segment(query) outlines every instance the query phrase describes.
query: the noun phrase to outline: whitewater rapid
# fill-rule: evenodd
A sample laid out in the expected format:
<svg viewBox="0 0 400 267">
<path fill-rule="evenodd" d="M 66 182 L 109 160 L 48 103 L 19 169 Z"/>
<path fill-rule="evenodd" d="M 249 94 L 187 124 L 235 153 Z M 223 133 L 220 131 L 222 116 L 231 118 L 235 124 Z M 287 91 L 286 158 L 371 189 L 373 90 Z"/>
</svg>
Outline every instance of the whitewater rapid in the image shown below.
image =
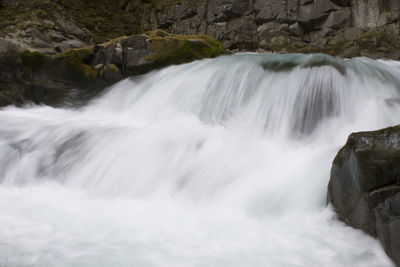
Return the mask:
<svg viewBox="0 0 400 267">
<path fill-rule="evenodd" d="M 394 266 L 376 240 L 339 222 L 326 202 L 326 192 L 332 160 L 351 132 L 376 129 L 400 123 L 400 66 L 398 62 L 379 61 L 363 58 L 348 60 L 319 55 L 282 55 L 238 54 L 169 67 L 146 75 L 127 79 L 109 88 L 105 93 L 81 108 L 54 108 L 46 106 L 7 107 L 0 110 L 0 267 L 33 267 L 180 266 L 212 267 L 231 266 L 274 267 L 287 266 Z"/>
</svg>

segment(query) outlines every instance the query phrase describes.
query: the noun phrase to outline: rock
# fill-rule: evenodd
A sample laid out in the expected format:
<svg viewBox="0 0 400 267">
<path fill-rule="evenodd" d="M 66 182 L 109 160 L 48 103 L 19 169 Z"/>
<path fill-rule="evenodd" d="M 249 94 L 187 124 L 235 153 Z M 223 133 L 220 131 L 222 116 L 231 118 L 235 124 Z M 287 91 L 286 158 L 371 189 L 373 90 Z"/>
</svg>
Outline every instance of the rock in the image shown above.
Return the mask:
<svg viewBox="0 0 400 267">
<path fill-rule="evenodd" d="M 245 51 L 252 50 L 256 49 L 257 45 L 257 26 L 255 22 L 252 18 L 239 18 L 229 21 L 226 31 L 232 34 L 227 36 L 232 43 L 229 47 L 230 49 L 234 49 L 238 48 Z"/>
<path fill-rule="evenodd" d="M 271 47 L 270 38 L 284 38 L 286 43 L 284 49 L 293 52 L 319 52 L 343 55 L 338 46 L 353 45 L 358 46 L 349 54 L 355 54 L 396 59 L 400 56 L 398 41 L 399 36 L 400 4 L 399 0 L 371 0 L 367 1 L 345 0 L 287 0 L 283 1 L 261 0 L 173 0 L 166 1 L 118 0 L 100 0 L 95 3 L 91 1 L 61 0 L 46 1 L 36 0 L 3 0 L 3 7 L 0 11 L 0 38 L 6 39 L 32 52 L 53 53 L 61 53 L 69 48 L 86 46 L 103 43 L 121 36 L 129 36 L 160 28 L 170 33 L 186 35 L 207 34 L 221 42 L 226 49 L 242 51 L 254 51 Z M 380 45 L 375 47 L 375 53 L 368 44 L 368 50 L 354 42 L 356 37 L 341 39 L 350 28 L 363 32 L 359 36 L 367 32 L 373 33 L 378 31 L 390 32 L 390 42 L 384 42 L 388 47 Z M 274 27 L 262 31 L 258 30 L 268 24 Z"/>
<path fill-rule="evenodd" d="M 400 265 L 400 220 L 399 207 L 400 193 L 386 199 L 383 203 L 379 204 L 375 210 L 376 224 L 377 234 L 382 245 L 387 254 L 395 261 L 397 265 Z"/>
<path fill-rule="evenodd" d="M 174 64 L 180 64 L 207 57 L 214 57 L 226 53 L 221 44 L 208 36 L 189 36 L 171 35 L 162 31 L 153 31 L 148 33 L 121 37 L 99 45 L 73 49 L 68 49 L 61 53 L 54 55 L 28 51 L 6 40 L 0 40 L 0 104 L 21 104 L 28 101 L 50 105 L 59 105 L 68 102 L 76 102 L 91 96 L 111 84 L 131 75 L 140 74 L 162 67 Z"/>
<path fill-rule="evenodd" d="M 63 41 L 56 43 L 53 47 L 56 51 L 57 52 L 61 53 L 67 51 L 68 49 L 84 47 L 88 45 L 87 44 L 77 39 L 71 39 Z"/>
<path fill-rule="evenodd" d="M 317 30 L 321 28 L 322 24 L 327 18 L 331 12 L 337 10 L 337 7 L 328 0 L 320 0 L 311 5 L 306 5 L 300 6 L 299 11 L 298 20 L 303 27 L 310 30 Z"/>
<path fill-rule="evenodd" d="M 245 14 L 248 9 L 249 5 L 249 0 L 208 0 L 208 21 L 213 22 L 226 21 L 235 18 L 239 17 Z"/>
<path fill-rule="evenodd" d="M 0 2 L 0 6 L 4 7 L 11 6 L 16 6 L 20 3 L 18 2 L 22 2 L 19 0 L 1 0 Z"/>
<path fill-rule="evenodd" d="M 259 0 L 255 0 L 254 3 L 254 8 L 257 13 L 256 19 L 257 18 L 258 23 L 263 23 L 275 20 L 278 16 L 279 15 L 284 13 L 285 11 L 285 7 L 282 1 L 271 1 Z"/>
<path fill-rule="evenodd" d="M 123 76 L 120 69 L 115 65 L 114 64 L 110 64 L 106 66 L 105 66 L 100 73 L 100 75 L 106 82 L 111 84 L 119 81 L 124 78 L 123 77 Z"/>
<path fill-rule="evenodd" d="M 322 26 L 324 28 L 331 28 L 337 30 L 341 28 L 347 24 L 350 20 L 351 16 L 351 12 L 350 9 L 342 9 L 332 12 L 330 12 L 326 20 Z"/>
<path fill-rule="evenodd" d="M 290 25 L 289 28 L 289 32 L 290 32 L 295 35 L 298 36 L 303 36 L 304 34 L 304 30 L 298 22 L 295 23 Z"/>
<path fill-rule="evenodd" d="M 340 6 L 345 7 L 349 6 L 351 2 L 351 0 L 329 0 L 334 3 L 335 3 L 335 4 Z"/>
<path fill-rule="evenodd" d="M 400 179 L 400 125 L 373 132 L 366 132 L 354 133 L 350 135 L 346 144 L 339 152 L 333 162 L 328 189 L 328 197 L 340 219 L 349 225 L 362 230 L 379 239 L 389 256 L 393 258 L 398 265 L 400 264 Z"/>
<path fill-rule="evenodd" d="M 189 62 L 198 59 L 209 57 L 215 57 L 226 52 L 220 43 L 207 36 L 189 36 L 171 35 L 163 31 L 159 30 L 116 39 L 104 44 L 97 46 L 94 59 L 94 65 L 101 64 L 105 66 L 112 64 L 120 67 L 123 75 L 130 75 L 141 74 L 154 69 L 174 64 L 179 64 Z"/>
</svg>

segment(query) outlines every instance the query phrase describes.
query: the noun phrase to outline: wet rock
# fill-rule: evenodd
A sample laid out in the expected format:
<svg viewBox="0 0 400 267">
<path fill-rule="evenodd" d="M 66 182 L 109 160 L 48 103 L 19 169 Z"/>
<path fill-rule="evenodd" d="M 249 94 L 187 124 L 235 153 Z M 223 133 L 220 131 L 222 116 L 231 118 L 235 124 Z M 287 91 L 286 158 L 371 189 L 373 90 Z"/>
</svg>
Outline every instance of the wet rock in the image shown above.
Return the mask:
<svg viewBox="0 0 400 267">
<path fill-rule="evenodd" d="M 72 103 L 86 99 L 108 86 L 130 75 L 141 74 L 162 67 L 174 64 L 180 64 L 207 57 L 214 57 L 226 53 L 221 44 L 208 36 L 189 36 L 171 35 L 162 31 L 154 31 L 143 34 L 121 37 L 99 45 L 73 49 L 67 49 L 63 52 L 55 55 L 29 51 L 22 48 L 9 41 L 0 40 L 0 105 L 15 104 L 21 104 L 28 101 L 50 105 L 61 105 L 67 102 Z"/>
<path fill-rule="evenodd" d="M 400 193 L 388 198 L 375 209 L 376 225 L 377 233 L 382 245 L 389 256 L 400 266 L 400 215 L 399 211 Z"/>
<path fill-rule="evenodd" d="M 120 69 L 115 65 L 113 64 L 109 64 L 102 69 L 100 73 L 101 77 L 108 83 L 111 84 L 119 81 L 124 78 L 123 77 L 123 76 Z"/>
<path fill-rule="evenodd" d="M 389 256 L 393 258 L 399 266 L 400 262 L 400 213 L 400 125 L 373 132 L 366 132 L 354 133 L 350 135 L 346 144 L 339 152 L 333 162 L 330 181 L 328 187 L 328 197 L 340 219 L 349 225 L 362 230 L 379 239 Z"/>
</svg>

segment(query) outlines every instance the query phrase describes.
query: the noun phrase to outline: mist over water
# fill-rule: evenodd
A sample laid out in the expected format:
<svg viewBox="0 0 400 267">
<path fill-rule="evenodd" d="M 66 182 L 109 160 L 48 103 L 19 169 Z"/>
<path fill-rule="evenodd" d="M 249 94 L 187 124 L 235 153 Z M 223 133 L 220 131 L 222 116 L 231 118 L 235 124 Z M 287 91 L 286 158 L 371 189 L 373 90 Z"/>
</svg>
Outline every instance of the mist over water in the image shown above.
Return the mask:
<svg viewBox="0 0 400 267">
<path fill-rule="evenodd" d="M 346 60 L 320 55 L 279 55 L 239 54 L 170 67 L 142 76 L 122 81 L 81 109 L 67 109 L 36 106 L 22 108 L 8 107 L 0 111 L 0 266 L 72 266 L 76 267 L 127 266 L 219 266 L 393 266 L 376 240 L 335 220 L 331 208 L 326 205 L 326 192 L 332 160 L 351 132 L 376 129 L 400 123 L 400 64 L 361 58 Z"/>
</svg>

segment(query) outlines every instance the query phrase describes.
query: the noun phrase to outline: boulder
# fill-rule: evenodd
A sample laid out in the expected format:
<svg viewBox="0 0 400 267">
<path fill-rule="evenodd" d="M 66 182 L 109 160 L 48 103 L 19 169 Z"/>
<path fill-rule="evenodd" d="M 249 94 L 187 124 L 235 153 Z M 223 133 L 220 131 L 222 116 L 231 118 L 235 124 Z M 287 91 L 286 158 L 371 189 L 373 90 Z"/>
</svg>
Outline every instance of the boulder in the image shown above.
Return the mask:
<svg viewBox="0 0 400 267">
<path fill-rule="evenodd" d="M 376 220 L 376 228 L 377 234 L 384 249 L 391 258 L 400 266 L 400 193 L 398 193 L 393 196 L 388 198 L 382 203 L 378 205 L 374 212 Z"/>
<path fill-rule="evenodd" d="M 366 132 L 354 133 L 350 135 L 346 144 L 339 152 L 333 161 L 328 189 L 328 199 L 332 204 L 339 218 L 349 225 L 362 230 L 379 239 L 388 255 L 392 257 L 399 266 L 400 262 L 400 195 L 400 125 L 372 132 Z"/>
<path fill-rule="evenodd" d="M 188 35 L 186 36 L 169 34 L 161 30 L 157 30 L 139 34 L 115 39 L 101 45 L 96 46 L 94 60 L 92 65 L 96 65 L 101 64 L 105 66 L 113 64 L 119 67 L 125 76 L 140 74 L 162 67 L 174 64 L 179 64 L 210 57 L 216 57 L 226 52 L 220 43 L 207 36 Z"/>
<path fill-rule="evenodd" d="M 172 35 L 162 31 L 155 31 L 142 34 L 121 37 L 99 45 L 80 48 L 70 49 L 58 54 L 47 54 L 36 52 L 32 52 L 5 40 L 0 40 L 0 106 L 11 104 L 20 105 L 27 101 L 52 105 L 61 105 L 66 102 L 78 104 L 97 93 L 104 88 L 130 75 L 142 74 L 152 70 L 174 64 L 180 64 L 203 58 L 219 56 L 225 52 L 221 44 L 208 36 L 190 36 Z"/>
</svg>

